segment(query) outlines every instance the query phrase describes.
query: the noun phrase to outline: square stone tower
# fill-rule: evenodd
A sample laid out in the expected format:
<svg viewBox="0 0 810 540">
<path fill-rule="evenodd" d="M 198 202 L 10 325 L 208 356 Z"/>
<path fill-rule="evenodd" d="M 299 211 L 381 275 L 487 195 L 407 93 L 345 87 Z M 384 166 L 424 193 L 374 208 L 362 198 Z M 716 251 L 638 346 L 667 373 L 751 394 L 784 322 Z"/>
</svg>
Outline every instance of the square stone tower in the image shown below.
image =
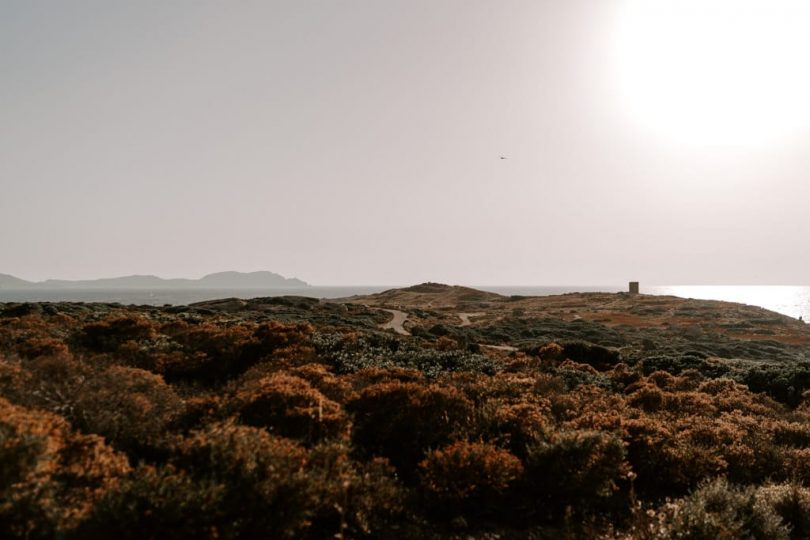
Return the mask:
<svg viewBox="0 0 810 540">
<path fill-rule="evenodd" d="M 632 294 L 639 294 L 639 282 L 635 281 L 631 281 L 630 283 L 629 281 L 629 293 Z"/>
</svg>

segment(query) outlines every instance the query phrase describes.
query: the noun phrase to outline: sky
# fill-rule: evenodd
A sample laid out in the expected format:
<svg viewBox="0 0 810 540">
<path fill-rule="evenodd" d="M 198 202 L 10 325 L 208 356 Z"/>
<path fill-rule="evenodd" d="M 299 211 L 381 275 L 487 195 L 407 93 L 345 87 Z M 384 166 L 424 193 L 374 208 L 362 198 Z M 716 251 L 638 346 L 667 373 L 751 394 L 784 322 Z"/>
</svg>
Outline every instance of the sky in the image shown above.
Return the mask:
<svg viewBox="0 0 810 540">
<path fill-rule="evenodd" d="M 492 0 L 127 1 L 5 1 L 0 4 L 0 271 L 26 279 L 83 279 L 138 274 L 193 278 L 221 270 L 269 270 L 320 285 L 401 285 L 430 281 L 470 285 L 611 285 L 636 280 L 651 284 L 810 284 L 810 177 L 810 65 L 809 10 L 789 0 L 659 0 Z"/>
</svg>

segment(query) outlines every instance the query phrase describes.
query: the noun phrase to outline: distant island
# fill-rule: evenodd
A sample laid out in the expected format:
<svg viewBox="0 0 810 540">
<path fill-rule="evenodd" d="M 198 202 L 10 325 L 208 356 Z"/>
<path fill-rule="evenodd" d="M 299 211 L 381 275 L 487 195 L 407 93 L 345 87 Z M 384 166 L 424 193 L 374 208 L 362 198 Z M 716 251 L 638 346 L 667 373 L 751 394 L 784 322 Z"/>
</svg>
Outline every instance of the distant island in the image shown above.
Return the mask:
<svg viewBox="0 0 810 540">
<path fill-rule="evenodd" d="M 25 290 L 38 289 L 42 290 L 65 289 L 111 289 L 115 290 L 148 289 L 274 289 L 287 288 L 292 289 L 309 287 L 309 284 L 296 278 L 290 278 L 268 271 L 261 271 L 245 273 L 233 271 L 226 271 L 207 275 L 199 279 L 165 279 L 151 275 L 138 275 L 90 280 L 57 280 L 53 279 L 37 282 L 28 281 L 6 274 L 0 274 L 0 290 Z"/>
</svg>

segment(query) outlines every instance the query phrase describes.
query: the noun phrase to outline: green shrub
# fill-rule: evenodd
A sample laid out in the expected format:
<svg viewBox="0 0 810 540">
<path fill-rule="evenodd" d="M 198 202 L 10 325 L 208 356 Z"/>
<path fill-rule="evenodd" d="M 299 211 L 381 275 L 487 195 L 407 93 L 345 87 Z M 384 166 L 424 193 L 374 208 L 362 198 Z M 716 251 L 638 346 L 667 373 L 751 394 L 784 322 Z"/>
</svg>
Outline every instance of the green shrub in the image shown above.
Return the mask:
<svg viewBox="0 0 810 540">
<path fill-rule="evenodd" d="M 801 485 L 793 484 L 769 485 L 758 488 L 756 495 L 758 506 L 764 505 L 774 511 L 790 529 L 790 538 L 795 539 L 810 538 L 810 489 Z"/>
<path fill-rule="evenodd" d="M 617 492 L 619 482 L 626 477 L 629 469 L 625 460 L 625 448 L 623 442 L 613 434 L 595 431 L 575 431 L 559 431 L 551 435 L 550 439 L 530 447 L 525 462 L 526 489 L 530 498 L 558 517 L 568 505 L 578 511 L 589 511 L 605 505 Z"/>
<path fill-rule="evenodd" d="M 687 497 L 666 505 L 662 510 L 661 520 L 662 524 L 658 537 L 662 538 L 706 540 L 746 538 L 768 540 L 790 539 L 790 530 L 770 504 L 761 504 L 757 499 L 755 488 L 742 488 L 732 486 L 722 478 L 701 484 L 696 491 Z"/>
</svg>

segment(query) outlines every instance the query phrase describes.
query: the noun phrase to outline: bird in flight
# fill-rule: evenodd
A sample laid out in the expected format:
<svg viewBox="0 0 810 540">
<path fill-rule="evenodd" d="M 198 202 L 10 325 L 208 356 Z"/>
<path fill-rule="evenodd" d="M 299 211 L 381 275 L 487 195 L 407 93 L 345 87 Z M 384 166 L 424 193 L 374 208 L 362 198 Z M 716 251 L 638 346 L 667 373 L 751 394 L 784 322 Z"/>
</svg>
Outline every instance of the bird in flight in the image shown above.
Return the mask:
<svg viewBox="0 0 810 540">
<path fill-rule="evenodd" d="M 509 159 L 506 156 L 500 156 L 498 157 L 502 160 Z"/>
</svg>

